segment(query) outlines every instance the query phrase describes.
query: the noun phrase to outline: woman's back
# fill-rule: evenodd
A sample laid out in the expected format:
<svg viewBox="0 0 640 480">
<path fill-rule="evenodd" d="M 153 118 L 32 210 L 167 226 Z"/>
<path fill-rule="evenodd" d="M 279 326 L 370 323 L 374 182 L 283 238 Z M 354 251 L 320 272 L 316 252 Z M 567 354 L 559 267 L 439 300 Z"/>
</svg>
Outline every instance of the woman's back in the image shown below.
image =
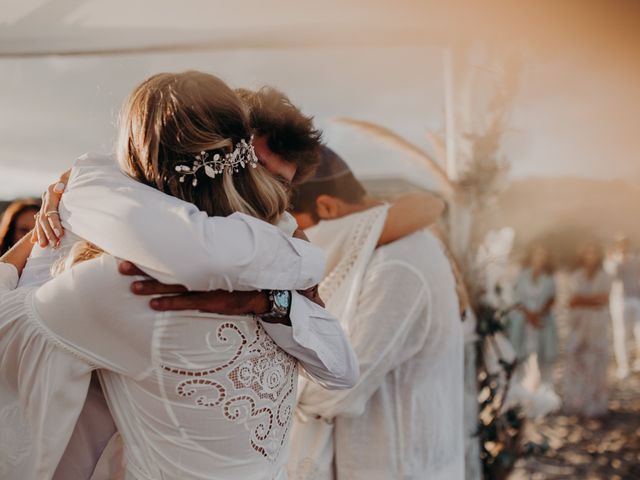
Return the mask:
<svg viewBox="0 0 640 480">
<path fill-rule="evenodd" d="M 134 296 L 129 291 L 130 279 L 119 275 L 115 258 L 105 256 L 76 266 L 42 287 L 35 295 L 35 305 L 44 323 L 66 343 L 98 368 L 109 405 L 124 442 L 128 478 L 214 479 L 218 478 L 267 479 L 280 477 L 285 459 L 281 454 L 287 441 L 296 394 L 297 362 L 277 346 L 253 317 L 235 317 L 187 312 L 158 313 L 150 309 L 146 299 Z"/>
</svg>

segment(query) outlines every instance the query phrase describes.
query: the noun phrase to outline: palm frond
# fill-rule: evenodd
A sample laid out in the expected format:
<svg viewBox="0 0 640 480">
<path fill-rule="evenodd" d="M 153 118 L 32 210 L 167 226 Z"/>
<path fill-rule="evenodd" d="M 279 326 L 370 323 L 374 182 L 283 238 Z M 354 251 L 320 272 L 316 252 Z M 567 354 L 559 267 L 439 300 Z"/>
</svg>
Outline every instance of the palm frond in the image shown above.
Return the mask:
<svg viewBox="0 0 640 480">
<path fill-rule="evenodd" d="M 442 168 L 428 153 L 391 130 L 387 128 L 371 122 L 344 117 L 337 117 L 335 121 L 349 126 L 368 134 L 377 139 L 405 153 L 420 166 L 427 168 L 440 184 L 443 194 L 449 196 L 453 194 L 456 188 L 454 183 L 449 179 L 446 173 Z"/>
</svg>

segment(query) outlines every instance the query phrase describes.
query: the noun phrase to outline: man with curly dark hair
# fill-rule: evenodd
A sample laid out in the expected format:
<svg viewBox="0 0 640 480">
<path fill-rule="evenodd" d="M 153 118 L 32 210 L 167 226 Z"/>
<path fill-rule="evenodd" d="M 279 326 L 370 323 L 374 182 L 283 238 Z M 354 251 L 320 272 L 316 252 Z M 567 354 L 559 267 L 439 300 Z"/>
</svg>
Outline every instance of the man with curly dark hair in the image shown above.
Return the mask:
<svg viewBox="0 0 640 480">
<path fill-rule="evenodd" d="M 237 93 L 250 110 L 250 120 L 255 133 L 254 144 L 258 158 L 270 171 L 287 183 L 298 184 L 312 175 L 320 162 L 322 142 L 322 132 L 316 128 L 313 122 L 313 117 L 303 114 L 299 108 L 294 105 L 284 93 L 272 87 L 263 87 L 255 91 L 244 89 L 236 89 Z"/>
</svg>

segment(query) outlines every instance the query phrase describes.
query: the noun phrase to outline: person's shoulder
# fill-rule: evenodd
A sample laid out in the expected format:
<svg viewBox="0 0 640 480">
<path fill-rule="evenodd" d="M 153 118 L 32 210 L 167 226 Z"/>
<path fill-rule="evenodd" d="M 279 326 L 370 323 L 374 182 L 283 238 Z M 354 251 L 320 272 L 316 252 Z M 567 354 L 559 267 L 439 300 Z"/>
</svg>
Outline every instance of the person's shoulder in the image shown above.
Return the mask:
<svg viewBox="0 0 640 480">
<path fill-rule="evenodd" d="M 102 167 L 106 166 L 111 167 L 117 167 L 117 161 L 116 157 L 114 153 L 108 153 L 86 152 L 77 158 L 74 163 L 72 167 Z"/>
<path fill-rule="evenodd" d="M 89 290 L 93 289 L 97 286 L 103 287 L 107 285 L 112 285 L 117 283 L 121 283 L 121 277 L 118 272 L 117 260 L 109 254 L 103 253 L 95 258 L 80 262 L 60 274 L 59 277 L 73 283 L 78 290 Z"/>
<path fill-rule="evenodd" d="M 385 256 L 395 256 L 400 255 L 405 256 L 406 252 L 415 255 L 421 252 L 438 252 L 444 254 L 440 241 L 437 237 L 427 230 L 421 230 L 377 248 L 377 252 Z"/>
<path fill-rule="evenodd" d="M 122 173 L 116 159 L 115 154 L 105 154 L 89 152 L 84 154 L 77 158 L 73 164 L 69 181 L 69 188 L 75 188 L 79 185 L 100 185 L 108 183 L 116 179 L 127 178 Z"/>
<path fill-rule="evenodd" d="M 51 310 L 53 316 L 66 314 L 73 311 L 85 314 L 100 311 L 104 311 L 116 304 L 121 304 L 124 298 L 130 296 L 129 286 L 130 280 L 118 273 L 116 259 L 104 253 L 98 257 L 78 263 L 59 274 L 38 288 L 36 295 L 36 302 L 39 311 Z"/>
<path fill-rule="evenodd" d="M 427 230 L 422 230 L 406 236 L 388 244 L 378 247 L 375 252 L 372 260 L 372 264 L 378 264 L 392 262 L 398 264 L 405 264 L 413 269 L 434 271 L 443 268 L 450 269 L 450 264 L 439 239 Z"/>
</svg>

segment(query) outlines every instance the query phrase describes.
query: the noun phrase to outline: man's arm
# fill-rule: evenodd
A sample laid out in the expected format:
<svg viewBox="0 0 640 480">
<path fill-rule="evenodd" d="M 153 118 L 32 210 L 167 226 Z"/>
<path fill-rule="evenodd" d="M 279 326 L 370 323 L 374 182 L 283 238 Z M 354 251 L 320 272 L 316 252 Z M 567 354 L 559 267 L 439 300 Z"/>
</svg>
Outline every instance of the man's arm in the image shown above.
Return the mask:
<svg viewBox="0 0 640 480">
<path fill-rule="evenodd" d="M 388 211 L 385 223 L 378 242 L 378 246 L 385 245 L 425 228 L 435 223 L 441 216 L 445 208 L 445 204 L 443 200 L 428 192 L 415 192 L 403 196 L 392 202 Z"/>
<path fill-rule="evenodd" d="M 278 346 L 297 359 L 310 377 L 326 389 L 340 389 L 351 388 L 356 382 L 358 375 L 358 365 L 356 356 L 338 320 L 327 312 L 322 306 L 297 292 L 292 292 L 291 310 L 287 322 L 274 323 L 261 320 L 262 326 Z M 230 292 L 222 291 L 200 292 L 187 292 L 184 286 L 176 285 L 166 285 L 152 279 L 135 281 L 131 285 L 131 291 L 137 295 L 165 295 L 150 300 L 150 307 L 157 311 L 197 310 L 203 312 L 236 315 L 254 315 L 259 316 L 269 311 L 265 295 L 260 292 Z M 122 262 L 119 266 L 120 273 L 127 275 L 139 275 L 144 273 L 129 262 Z"/>
<path fill-rule="evenodd" d="M 387 374 L 412 357 L 423 348 L 430 328 L 430 318 L 425 307 L 430 304 L 430 294 L 425 280 L 416 269 L 402 261 L 378 265 L 367 272 L 358 302 L 359 307 L 353 319 L 348 319 L 350 339 L 359 361 L 360 377 L 353 389 L 337 392 L 330 392 L 312 384 L 307 384 L 299 400 L 299 407 L 302 413 L 330 418 L 337 416 L 356 416 L 362 414 L 369 400 L 382 384 Z"/>
<path fill-rule="evenodd" d="M 291 326 L 271 323 L 261 322 L 263 327 L 278 346 L 294 357 L 300 362 L 308 376 L 325 389 L 333 390 L 350 389 L 357 383 L 359 372 L 358 359 L 347 337 L 337 319 L 319 305 L 298 293 L 293 291 L 290 318 Z"/>
<path fill-rule="evenodd" d="M 124 175 L 110 157 L 85 156 L 78 161 L 72 172 L 60 206 L 63 227 L 71 229 L 76 235 L 97 245 L 112 255 L 131 260 L 148 274 L 166 283 L 180 283 L 192 290 L 205 290 L 306 289 L 320 282 L 324 269 L 324 255 L 321 250 L 304 241 L 289 237 L 275 226 L 243 214 L 235 214 L 228 217 L 209 217 L 193 205 L 135 181 Z M 55 193 L 51 188 L 45 200 L 44 210 L 55 225 Z"/>
</svg>

